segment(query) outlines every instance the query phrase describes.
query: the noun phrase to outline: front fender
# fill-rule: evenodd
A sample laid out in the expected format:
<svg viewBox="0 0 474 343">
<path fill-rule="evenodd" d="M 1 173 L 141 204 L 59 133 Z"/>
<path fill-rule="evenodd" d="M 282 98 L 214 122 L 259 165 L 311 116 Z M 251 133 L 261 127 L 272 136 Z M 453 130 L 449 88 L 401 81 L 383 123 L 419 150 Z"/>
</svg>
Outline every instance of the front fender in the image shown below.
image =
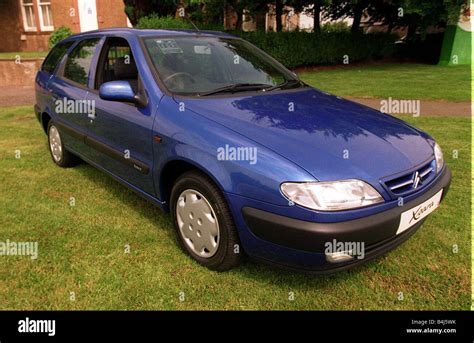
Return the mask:
<svg viewBox="0 0 474 343">
<path fill-rule="evenodd" d="M 234 131 L 189 110 L 180 111 L 179 104 L 169 97 L 164 97 L 160 103 L 154 125 L 154 135 L 159 135 L 162 139 L 160 143 L 154 142 L 155 166 L 155 180 L 160 180 L 162 171 L 165 165 L 171 161 L 178 160 L 184 161 L 194 165 L 212 178 L 223 192 L 235 194 L 256 199 L 277 205 L 287 205 L 288 201 L 282 196 L 279 190 L 280 184 L 285 181 L 315 181 L 314 177 L 297 165 L 274 152 Z M 233 148 L 244 148 L 248 150 L 240 150 L 240 155 L 224 154 L 227 146 L 227 153 Z M 255 159 L 246 159 L 237 157 L 249 157 L 249 149 L 253 149 Z M 158 182 L 154 182 L 157 188 L 157 194 L 163 194 Z"/>
</svg>

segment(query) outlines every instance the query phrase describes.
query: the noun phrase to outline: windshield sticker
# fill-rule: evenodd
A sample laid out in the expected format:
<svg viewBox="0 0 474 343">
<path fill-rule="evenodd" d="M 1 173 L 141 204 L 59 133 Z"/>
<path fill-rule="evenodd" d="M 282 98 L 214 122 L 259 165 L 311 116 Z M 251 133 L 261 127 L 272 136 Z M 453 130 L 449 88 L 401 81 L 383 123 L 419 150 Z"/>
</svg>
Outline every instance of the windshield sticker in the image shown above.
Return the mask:
<svg viewBox="0 0 474 343">
<path fill-rule="evenodd" d="M 159 48 L 163 54 L 182 54 L 183 50 L 179 47 L 175 40 L 169 39 L 167 40 L 156 40 L 156 42 Z"/>
<path fill-rule="evenodd" d="M 209 46 L 205 46 L 198 45 L 194 46 L 194 50 L 195 54 L 211 55 L 211 48 Z"/>
</svg>

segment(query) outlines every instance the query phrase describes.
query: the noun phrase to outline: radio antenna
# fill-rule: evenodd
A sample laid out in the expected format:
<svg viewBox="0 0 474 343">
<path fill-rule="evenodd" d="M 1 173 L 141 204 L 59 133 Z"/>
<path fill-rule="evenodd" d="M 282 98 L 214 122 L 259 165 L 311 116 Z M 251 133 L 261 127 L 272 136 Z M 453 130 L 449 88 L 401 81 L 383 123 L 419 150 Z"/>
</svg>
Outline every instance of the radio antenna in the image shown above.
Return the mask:
<svg viewBox="0 0 474 343">
<path fill-rule="evenodd" d="M 187 14 L 186 12 L 185 17 L 189 22 L 194 27 L 197 32 L 201 32 L 199 28 L 195 24 Z"/>
<path fill-rule="evenodd" d="M 179 4 L 176 4 L 176 1 L 174 1 L 177 6 L 178 8 L 178 13 L 179 17 L 184 18 L 194 27 L 195 31 L 200 32 L 201 32 L 200 30 L 191 19 L 187 13 L 185 8 L 182 3 L 178 5 Z"/>
</svg>

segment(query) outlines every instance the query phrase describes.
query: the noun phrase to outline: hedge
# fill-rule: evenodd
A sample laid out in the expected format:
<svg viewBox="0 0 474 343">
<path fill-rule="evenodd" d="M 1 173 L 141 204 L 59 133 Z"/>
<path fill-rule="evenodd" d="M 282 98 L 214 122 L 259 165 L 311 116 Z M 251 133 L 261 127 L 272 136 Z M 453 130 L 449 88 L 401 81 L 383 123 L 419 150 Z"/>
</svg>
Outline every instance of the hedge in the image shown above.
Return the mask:
<svg viewBox="0 0 474 343">
<path fill-rule="evenodd" d="M 289 68 L 326 64 L 343 64 L 346 55 L 349 63 L 366 60 L 383 58 L 391 55 L 395 52 L 394 36 L 380 33 L 374 34 L 352 33 L 346 30 L 325 30 L 319 33 L 305 32 L 265 32 L 261 31 L 251 32 L 234 31 L 231 33 L 242 37 L 268 53 Z M 193 29 L 189 22 L 171 17 L 159 17 L 155 15 L 141 18 L 136 28 L 149 29 Z M 219 26 L 197 24 L 200 29 L 214 29 L 219 30 Z"/>
<path fill-rule="evenodd" d="M 192 29 L 192 25 L 188 21 L 168 16 L 166 17 L 160 17 L 156 15 L 151 15 L 149 16 L 140 18 L 136 28 L 143 29 Z"/>
<path fill-rule="evenodd" d="M 392 55 L 395 50 L 394 42 L 395 40 L 394 36 L 387 34 L 368 34 L 344 32 L 324 32 L 320 33 L 304 32 L 283 32 L 279 33 L 271 32 L 241 32 L 239 35 L 260 48 L 289 68 L 293 68 L 303 66 L 335 64 L 341 64 L 345 62 L 345 57 L 347 57 L 349 63 L 366 60 L 383 58 Z"/>
<path fill-rule="evenodd" d="M 142 29 L 194 29 L 194 27 L 188 20 L 184 19 L 177 18 L 169 16 L 161 17 L 155 14 L 156 15 L 152 15 L 140 18 L 135 28 Z M 208 24 L 196 23 L 200 30 L 212 30 L 223 31 L 223 25 L 213 24 Z"/>
</svg>

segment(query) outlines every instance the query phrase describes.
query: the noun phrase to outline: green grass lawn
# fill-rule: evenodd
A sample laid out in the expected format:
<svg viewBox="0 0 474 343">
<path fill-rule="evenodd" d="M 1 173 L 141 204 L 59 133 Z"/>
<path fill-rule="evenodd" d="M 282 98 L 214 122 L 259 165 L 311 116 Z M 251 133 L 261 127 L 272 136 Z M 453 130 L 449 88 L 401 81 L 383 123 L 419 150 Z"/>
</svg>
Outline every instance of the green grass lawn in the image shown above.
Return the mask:
<svg viewBox="0 0 474 343">
<path fill-rule="evenodd" d="M 313 86 L 334 94 L 342 96 L 383 98 L 426 100 L 470 101 L 471 91 L 471 77 L 470 66 L 443 66 L 419 64 L 369 64 L 367 65 L 342 67 L 330 70 L 322 70 L 314 72 L 304 72 L 299 74 L 302 80 Z"/>
<path fill-rule="evenodd" d="M 473 255 L 474 247 L 474 237 L 472 236 L 474 233 L 474 224 L 473 226 L 474 220 L 474 170 L 471 165 L 471 181 L 470 185 L 471 189 L 471 298 L 471 310 L 474 310 L 474 273 L 472 269 L 474 266 L 474 253 Z M 472 133 L 474 129 L 474 121 L 471 119 L 471 147 L 474 146 L 474 136 Z M 471 148 L 471 164 L 474 160 L 474 149 Z M 473 89 L 471 89 L 471 98 L 474 97 Z"/>
<path fill-rule="evenodd" d="M 16 59 L 18 55 L 19 56 L 23 59 L 28 58 L 44 58 L 49 53 L 47 52 L 0 52 L 0 59 Z"/>
<path fill-rule="evenodd" d="M 170 219 L 153 206 L 106 175 L 84 163 L 71 170 L 56 167 L 51 160 L 47 148 L 46 138 L 29 107 L 0 108 L 0 241 L 39 241 L 39 256 L 37 260 L 19 256 L 0 256 L 0 310 L 13 309 L 286 309 L 469 309 L 471 300 L 470 273 L 470 131 L 469 118 L 405 117 L 408 121 L 432 134 L 444 148 L 446 159 L 453 173 L 453 184 L 446 201 L 412 238 L 393 252 L 360 268 L 330 276 L 309 276 L 277 270 L 249 261 L 232 271 L 223 273 L 212 272 L 200 266 L 182 253 L 176 244 Z M 452 159 L 453 149 L 459 150 L 459 159 Z M 15 159 L 15 150 L 21 150 L 21 159 Z M 70 197 L 75 197 L 75 207 L 70 206 Z M 295 300 L 289 301 L 289 292 L 294 292 Z M 459 253 L 452 253 L 455 243 L 459 248 Z M 125 253 L 125 245 L 130 245 L 131 253 Z M 399 292 L 403 292 L 404 300 L 398 300 Z M 75 301 L 70 300 L 71 292 L 75 293 Z"/>
</svg>

